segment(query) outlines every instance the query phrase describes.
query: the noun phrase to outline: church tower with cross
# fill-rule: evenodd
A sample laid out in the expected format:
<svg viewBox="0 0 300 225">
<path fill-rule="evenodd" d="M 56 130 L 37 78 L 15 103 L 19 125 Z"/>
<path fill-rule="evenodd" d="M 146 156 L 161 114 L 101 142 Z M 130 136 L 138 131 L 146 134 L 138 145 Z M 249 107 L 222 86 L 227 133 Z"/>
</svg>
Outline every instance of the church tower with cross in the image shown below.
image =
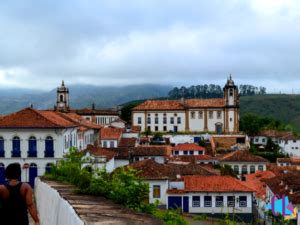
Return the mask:
<svg viewBox="0 0 300 225">
<path fill-rule="evenodd" d="M 57 88 L 57 99 L 56 110 L 59 111 L 64 112 L 68 112 L 70 108 L 69 107 L 69 90 L 65 85 L 63 80 L 61 86 Z"/>
</svg>

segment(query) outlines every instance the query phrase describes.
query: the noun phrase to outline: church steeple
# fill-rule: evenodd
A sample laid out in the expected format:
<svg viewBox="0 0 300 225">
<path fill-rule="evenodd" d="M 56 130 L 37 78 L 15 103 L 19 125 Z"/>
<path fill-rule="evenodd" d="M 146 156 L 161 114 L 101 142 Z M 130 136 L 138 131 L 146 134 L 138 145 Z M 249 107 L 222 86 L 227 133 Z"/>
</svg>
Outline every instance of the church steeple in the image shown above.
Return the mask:
<svg viewBox="0 0 300 225">
<path fill-rule="evenodd" d="M 57 101 L 56 110 L 63 112 L 65 112 L 69 111 L 69 89 L 65 87 L 64 81 L 62 79 L 62 83 L 60 88 L 59 86 L 57 89 Z"/>
<path fill-rule="evenodd" d="M 231 73 L 228 79 L 227 78 L 227 83 L 225 85 L 223 89 L 224 93 L 225 103 L 226 101 L 226 106 L 234 107 L 239 105 L 239 99 L 238 88 L 234 83 Z"/>
</svg>

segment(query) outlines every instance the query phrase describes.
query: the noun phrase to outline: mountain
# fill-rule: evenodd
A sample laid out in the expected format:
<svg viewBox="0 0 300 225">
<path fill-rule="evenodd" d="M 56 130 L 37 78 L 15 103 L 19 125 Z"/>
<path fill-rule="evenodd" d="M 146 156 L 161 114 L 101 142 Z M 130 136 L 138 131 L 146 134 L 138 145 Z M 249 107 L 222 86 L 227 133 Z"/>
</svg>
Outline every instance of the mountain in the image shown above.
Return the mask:
<svg viewBox="0 0 300 225">
<path fill-rule="evenodd" d="M 68 86 L 70 94 L 70 104 L 72 108 L 76 108 L 91 107 L 92 103 L 95 103 L 97 108 L 105 108 L 116 107 L 116 106 L 134 99 L 138 100 L 152 98 L 158 98 L 166 95 L 174 87 L 166 85 L 144 84 L 143 85 L 113 86 L 104 86 L 82 85 L 70 85 Z M 33 104 L 34 108 L 43 109 L 53 108 L 56 103 L 56 88 L 48 92 L 24 89 L 17 89 L 2 88 L 0 91 L 0 114 L 4 114 L 11 113 Z"/>
</svg>

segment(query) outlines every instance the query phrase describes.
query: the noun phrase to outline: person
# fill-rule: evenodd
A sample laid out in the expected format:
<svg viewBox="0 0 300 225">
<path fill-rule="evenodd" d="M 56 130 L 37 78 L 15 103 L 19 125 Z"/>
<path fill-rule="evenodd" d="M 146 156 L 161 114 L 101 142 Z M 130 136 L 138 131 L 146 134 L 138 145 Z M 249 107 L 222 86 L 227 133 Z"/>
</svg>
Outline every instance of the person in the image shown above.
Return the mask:
<svg viewBox="0 0 300 225">
<path fill-rule="evenodd" d="M 39 225 L 39 220 L 36 207 L 33 201 L 33 191 L 29 184 L 23 183 L 18 179 L 21 177 L 21 169 L 20 164 L 14 163 L 9 165 L 8 165 L 5 171 L 5 176 L 8 181 L 6 185 L 0 185 L 1 212 L 0 223 L 2 225 L 29 225 L 28 210 L 35 223 L 35 225 Z"/>
</svg>

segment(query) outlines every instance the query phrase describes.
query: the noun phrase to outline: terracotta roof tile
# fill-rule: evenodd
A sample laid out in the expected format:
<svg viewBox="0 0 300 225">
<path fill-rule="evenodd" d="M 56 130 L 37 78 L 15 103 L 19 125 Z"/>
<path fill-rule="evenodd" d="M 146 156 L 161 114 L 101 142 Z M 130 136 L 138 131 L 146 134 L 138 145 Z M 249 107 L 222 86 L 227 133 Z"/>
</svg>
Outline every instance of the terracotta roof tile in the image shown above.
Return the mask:
<svg viewBox="0 0 300 225">
<path fill-rule="evenodd" d="M 138 146 L 134 148 L 130 149 L 132 150 L 132 156 L 167 156 L 171 155 L 172 148 L 171 146 L 163 145 L 150 145 L 148 146 Z"/>
<path fill-rule="evenodd" d="M 205 151 L 205 148 L 194 143 L 186 143 L 182 144 L 179 144 L 174 147 L 173 146 L 173 151 Z"/>
<path fill-rule="evenodd" d="M 171 180 L 176 179 L 177 175 L 195 175 L 212 176 L 216 174 L 203 167 L 197 164 L 180 165 L 172 164 L 162 164 L 158 163 L 151 159 L 147 160 L 140 161 L 130 164 L 128 167 L 132 168 L 136 170 L 140 171 L 139 176 L 144 178 L 147 179 L 169 179 Z"/>
<path fill-rule="evenodd" d="M 265 163 L 269 161 L 259 156 L 254 155 L 248 151 L 246 150 L 236 150 L 238 151 L 234 151 L 225 155 L 220 158 L 220 161 L 227 162 L 265 162 Z"/>
<path fill-rule="evenodd" d="M 266 191 L 266 186 L 264 180 L 264 179 L 268 179 L 277 176 L 271 171 L 255 171 L 257 172 L 253 174 L 249 174 L 245 175 L 246 179 L 247 180 L 243 182 L 246 186 L 251 188 L 256 191 L 255 192 L 256 197 L 257 197 L 264 200 L 265 199 Z"/>
<path fill-rule="evenodd" d="M 121 138 L 121 139 L 118 145 L 120 147 L 135 147 L 137 143 L 137 138 Z"/>
<path fill-rule="evenodd" d="M 184 110 L 190 108 L 212 108 L 219 107 L 217 108 L 224 107 L 225 105 L 225 101 L 222 97 L 217 99 L 186 99 L 182 101 L 183 100 L 148 100 L 133 108 L 133 111 L 144 110 Z"/>
<path fill-rule="evenodd" d="M 184 191 L 187 192 L 253 192 L 254 190 L 242 184 L 242 182 L 232 177 L 228 176 L 183 176 L 183 178 L 185 186 Z"/>
<path fill-rule="evenodd" d="M 100 131 L 100 139 L 103 140 L 119 140 L 121 138 L 122 134 L 124 131 L 124 129 L 111 127 L 103 127 Z"/>
<path fill-rule="evenodd" d="M 65 119 L 56 112 L 52 111 L 43 111 L 37 110 L 30 108 L 26 108 L 17 112 L 4 116 L 0 121 L 0 128 L 58 128 L 75 127 L 78 125 L 77 124 Z"/>
<path fill-rule="evenodd" d="M 124 148 L 108 148 L 96 147 L 92 145 L 88 145 L 87 149 L 83 151 L 89 151 L 92 155 L 105 156 L 111 157 L 112 156 L 116 158 L 114 159 L 129 159 L 128 149 Z"/>
<path fill-rule="evenodd" d="M 293 133 L 294 132 L 286 131 L 268 130 L 264 130 L 260 132 L 259 132 L 257 136 L 266 136 L 272 138 L 281 138 L 285 137 L 294 136 Z"/>
</svg>

